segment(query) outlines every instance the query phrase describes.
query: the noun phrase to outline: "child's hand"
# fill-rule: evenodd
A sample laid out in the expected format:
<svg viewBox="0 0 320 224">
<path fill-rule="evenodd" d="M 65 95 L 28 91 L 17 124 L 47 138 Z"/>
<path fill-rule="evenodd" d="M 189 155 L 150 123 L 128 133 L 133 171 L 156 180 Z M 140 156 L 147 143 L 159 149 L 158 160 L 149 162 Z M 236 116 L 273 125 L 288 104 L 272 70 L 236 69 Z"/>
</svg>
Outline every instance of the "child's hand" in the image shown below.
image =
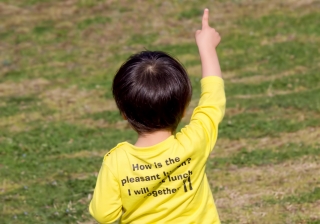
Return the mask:
<svg viewBox="0 0 320 224">
<path fill-rule="evenodd" d="M 197 30 L 195 35 L 196 41 L 199 51 L 201 57 L 205 56 L 209 54 L 216 49 L 221 39 L 220 35 L 219 34 L 215 29 L 210 27 L 208 22 L 209 18 L 209 10 L 205 8 L 204 13 L 202 19 L 202 30 Z"/>
</svg>

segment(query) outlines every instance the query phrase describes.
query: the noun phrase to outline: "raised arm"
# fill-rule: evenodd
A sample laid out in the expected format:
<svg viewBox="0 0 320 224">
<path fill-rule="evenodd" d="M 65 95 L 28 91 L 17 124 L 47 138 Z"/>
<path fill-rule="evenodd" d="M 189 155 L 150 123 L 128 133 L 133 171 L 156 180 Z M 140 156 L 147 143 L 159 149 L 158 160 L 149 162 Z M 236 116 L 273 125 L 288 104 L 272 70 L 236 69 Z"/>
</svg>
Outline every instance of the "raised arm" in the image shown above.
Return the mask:
<svg viewBox="0 0 320 224">
<path fill-rule="evenodd" d="M 201 60 L 202 68 L 202 76 L 203 78 L 209 76 L 217 76 L 222 77 L 221 72 L 220 66 L 216 50 L 216 48 L 220 42 L 221 38 L 219 34 L 215 29 L 210 27 L 208 22 L 209 18 L 209 10 L 205 8 L 204 13 L 202 19 L 202 28 L 201 30 L 197 30 L 195 36 Z"/>
<path fill-rule="evenodd" d="M 196 41 L 198 47 L 201 60 L 202 68 L 201 95 L 198 106 L 195 109 L 191 118 L 190 124 L 181 130 L 181 133 L 176 133 L 176 138 L 187 148 L 192 148 L 196 151 L 205 153 L 204 162 L 214 146 L 218 135 L 218 127 L 224 115 L 226 102 L 224 87 L 224 83 L 221 76 L 221 71 L 217 54 L 216 49 L 221 39 L 219 35 L 214 29 L 210 27 L 208 22 L 209 16 L 209 10 L 205 8 L 202 20 L 202 29 L 197 31 L 195 35 Z"/>
</svg>

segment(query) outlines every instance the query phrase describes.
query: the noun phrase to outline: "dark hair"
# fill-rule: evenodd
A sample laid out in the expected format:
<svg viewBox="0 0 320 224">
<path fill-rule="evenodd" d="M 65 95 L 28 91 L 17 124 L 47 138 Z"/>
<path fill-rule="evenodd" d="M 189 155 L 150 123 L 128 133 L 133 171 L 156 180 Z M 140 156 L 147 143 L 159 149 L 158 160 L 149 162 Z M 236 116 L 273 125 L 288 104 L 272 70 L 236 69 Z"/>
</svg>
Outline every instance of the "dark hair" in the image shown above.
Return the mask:
<svg viewBox="0 0 320 224">
<path fill-rule="evenodd" d="M 192 89 L 189 77 L 181 64 L 175 59 L 164 52 L 156 51 L 143 51 L 130 57 L 120 68 L 116 74 L 113 81 L 113 95 L 120 111 L 127 119 L 130 124 L 139 134 L 148 133 L 164 129 L 174 132 L 183 115 L 184 111 L 189 103 L 192 95 Z"/>
</svg>

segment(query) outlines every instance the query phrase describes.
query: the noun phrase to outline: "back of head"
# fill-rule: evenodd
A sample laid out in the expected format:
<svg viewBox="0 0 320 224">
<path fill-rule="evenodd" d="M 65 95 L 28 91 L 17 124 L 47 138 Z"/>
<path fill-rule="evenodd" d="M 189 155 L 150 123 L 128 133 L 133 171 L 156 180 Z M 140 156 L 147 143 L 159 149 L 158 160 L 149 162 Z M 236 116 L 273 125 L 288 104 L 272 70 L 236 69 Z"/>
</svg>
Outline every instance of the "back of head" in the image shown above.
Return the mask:
<svg viewBox="0 0 320 224">
<path fill-rule="evenodd" d="M 114 78 L 113 83 L 113 94 L 117 105 L 120 111 L 127 119 L 130 124 L 139 134 L 150 133 L 159 130 L 168 130 L 174 132 L 183 115 L 184 111 L 191 100 L 192 90 L 190 81 L 185 70 L 179 62 L 164 52 L 154 51 L 143 51 L 130 57 L 120 68 Z"/>
</svg>

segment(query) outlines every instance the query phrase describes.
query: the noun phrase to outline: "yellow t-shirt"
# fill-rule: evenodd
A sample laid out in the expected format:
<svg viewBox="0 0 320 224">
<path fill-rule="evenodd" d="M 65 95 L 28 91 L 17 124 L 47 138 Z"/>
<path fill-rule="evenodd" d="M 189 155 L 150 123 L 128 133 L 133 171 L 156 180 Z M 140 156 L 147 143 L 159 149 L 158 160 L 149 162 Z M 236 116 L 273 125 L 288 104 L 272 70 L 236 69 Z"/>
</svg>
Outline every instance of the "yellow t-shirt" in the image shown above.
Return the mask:
<svg viewBox="0 0 320 224">
<path fill-rule="evenodd" d="M 218 224 L 220 221 L 211 192 L 205 171 L 207 159 L 215 144 L 218 132 L 218 126 L 224 115 L 226 101 L 225 97 L 223 80 L 215 75 L 201 79 L 201 97 L 198 105 L 194 111 L 189 125 L 185 126 L 181 131 L 158 144 L 148 147 L 137 147 L 127 142 L 120 143 L 105 155 L 97 180 L 96 186 L 89 209 L 92 216 L 100 223 L 111 223 L 115 221 L 122 215 L 120 223 L 134 223 L 138 224 L 161 223 L 171 224 L 185 223 Z"/>
</svg>

